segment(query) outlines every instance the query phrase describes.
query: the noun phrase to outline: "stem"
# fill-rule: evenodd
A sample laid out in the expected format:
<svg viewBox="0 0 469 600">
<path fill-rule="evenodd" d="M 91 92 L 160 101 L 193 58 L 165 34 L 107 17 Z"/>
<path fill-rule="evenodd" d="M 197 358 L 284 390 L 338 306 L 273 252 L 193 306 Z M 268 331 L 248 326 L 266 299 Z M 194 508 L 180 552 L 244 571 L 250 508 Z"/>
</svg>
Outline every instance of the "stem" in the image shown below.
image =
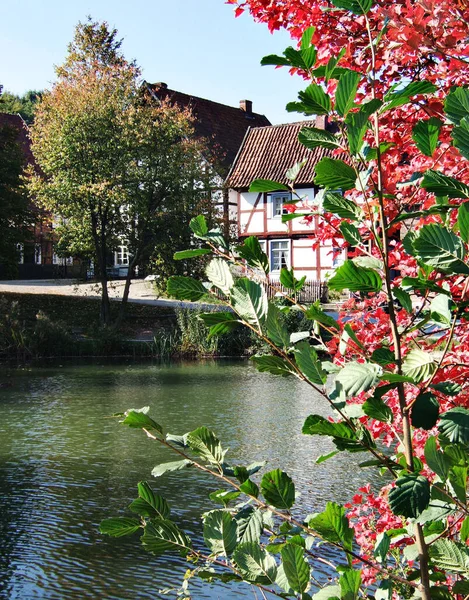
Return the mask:
<svg viewBox="0 0 469 600">
<path fill-rule="evenodd" d="M 389 266 L 389 245 L 387 217 L 384 203 L 383 168 L 380 147 L 380 136 L 379 117 L 378 113 L 374 113 L 373 120 L 373 127 L 377 157 L 377 178 L 380 224 L 382 232 L 382 248 L 384 263 L 385 285 L 388 298 L 389 317 L 394 348 L 394 352 L 398 374 L 402 374 L 402 355 L 401 342 L 393 299 L 392 292 L 391 276 Z M 410 471 L 414 471 L 413 456 L 413 445 L 410 414 L 406 407 L 404 384 L 400 382 L 397 386 L 400 410 L 402 418 L 404 445 L 404 450 L 407 466 Z M 428 558 L 428 549 L 424 538 L 423 529 L 420 524 L 415 524 L 415 537 L 419 555 L 419 559 L 421 582 L 420 590 L 424 600 L 431 600 Z M 376 98 L 376 71 L 375 50 L 368 17 L 365 15 L 366 24 L 372 55 L 372 83 L 373 97 Z"/>
<path fill-rule="evenodd" d="M 280 519 L 300 528 L 308 535 L 319 539 L 341 550 L 350 557 L 359 561 L 381 574 L 385 577 L 397 582 L 416 588 L 419 588 L 418 584 L 396 575 L 391 571 L 371 561 L 344 547 L 339 543 L 329 541 L 324 539 L 319 533 L 305 525 L 300 521 L 291 516 L 291 514 L 282 512 L 269 505 L 258 498 L 247 494 L 242 490 L 238 484 L 224 475 L 221 471 L 215 471 L 195 461 L 191 457 L 181 450 L 171 444 L 163 438 L 154 435 L 146 429 L 142 428 L 145 434 L 151 439 L 160 443 L 183 458 L 190 461 L 194 467 L 202 472 L 209 474 L 248 496 L 250 500 L 256 504 L 260 508 L 269 511 Z M 228 564 L 220 563 L 226 567 L 231 568 Z M 266 592 L 270 590 L 263 588 Z"/>
</svg>

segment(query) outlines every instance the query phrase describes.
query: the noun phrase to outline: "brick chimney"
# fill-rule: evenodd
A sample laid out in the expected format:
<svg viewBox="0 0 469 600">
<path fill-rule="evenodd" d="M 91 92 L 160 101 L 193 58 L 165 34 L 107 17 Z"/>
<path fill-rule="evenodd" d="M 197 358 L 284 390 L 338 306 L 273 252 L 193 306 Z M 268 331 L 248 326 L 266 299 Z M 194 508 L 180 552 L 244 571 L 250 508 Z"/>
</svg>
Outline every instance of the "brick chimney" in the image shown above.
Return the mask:
<svg viewBox="0 0 469 600">
<path fill-rule="evenodd" d="M 167 89 L 168 87 L 167 83 L 162 82 L 158 82 L 154 84 L 156 89 Z"/>
<path fill-rule="evenodd" d="M 246 99 L 244 100 L 240 100 L 239 104 L 239 108 L 245 112 L 247 117 L 248 116 L 252 116 L 252 101 Z"/>
</svg>

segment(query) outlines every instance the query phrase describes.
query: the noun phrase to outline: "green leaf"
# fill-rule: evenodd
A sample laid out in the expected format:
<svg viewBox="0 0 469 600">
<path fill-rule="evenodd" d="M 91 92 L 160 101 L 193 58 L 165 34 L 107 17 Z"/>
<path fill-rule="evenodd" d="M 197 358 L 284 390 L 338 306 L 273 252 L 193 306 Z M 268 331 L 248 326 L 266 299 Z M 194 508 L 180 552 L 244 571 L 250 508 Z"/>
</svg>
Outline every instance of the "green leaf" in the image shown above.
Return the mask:
<svg viewBox="0 0 469 600">
<path fill-rule="evenodd" d="M 324 511 L 312 517 L 308 523 L 308 526 L 318 532 L 324 540 L 334 543 L 340 543 L 348 550 L 352 550 L 353 539 L 354 533 L 352 528 L 350 527 L 348 519 L 345 515 L 345 508 L 334 502 L 328 502 Z"/>
<path fill-rule="evenodd" d="M 243 245 L 236 247 L 236 251 L 242 259 L 243 258 L 251 267 L 260 269 L 267 275 L 269 272 L 269 262 L 268 258 L 262 249 L 259 240 L 256 236 L 250 236 L 244 240 Z"/>
<path fill-rule="evenodd" d="M 277 306 L 273 303 L 269 301 L 268 308 L 267 320 L 266 322 L 267 334 L 270 340 L 277 346 L 281 348 L 288 348 L 290 344 L 290 336 L 287 328 L 285 324 L 283 314 Z"/>
<path fill-rule="evenodd" d="M 281 553 L 282 561 L 284 570 L 288 583 L 295 592 L 302 593 L 306 591 L 310 584 L 310 566 L 304 555 L 304 551 L 300 546 L 293 544 L 288 544 L 282 548 Z"/>
<path fill-rule="evenodd" d="M 199 248 L 197 249 L 187 250 L 175 252 L 172 259 L 176 260 L 181 260 L 188 259 L 212 253 L 212 250 L 207 248 Z"/>
<path fill-rule="evenodd" d="M 236 522 L 229 513 L 222 510 L 215 510 L 208 513 L 205 518 L 203 531 L 205 543 L 212 553 L 217 554 L 221 554 L 227 556 L 234 550 L 237 544 L 237 536 L 238 534 Z"/>
<path fill-rule="evenodd" d="M 429 552 L 432 563 L 437 567 L 453 573 L 469 574 L 469 552 L 466 546 L 447 539 L 442 538 L 435 541 L 429 548 Z"/>
<path fill-rule="evenodd" d="M 259 509 L 255 509 L 252 505 L 247 505 L 234 516 L 237 523 L 239 543 L 250 542 L 254 542 L 259 543 L 264 527 L 262 513 Z"/>
<path fill-rule="evenodd" d="M 384 98 L 385 104 L 382 110 L 388 110 L 400 106 L 409 102 L 411 97 L 416 95 L 432 93 L 437 90 L 437 86 L 427 81 L 413 81 L 402 89 L 398 91 L 393 90 L 387 93 Z"/>
<path fill-rule="evenodd" d="M 214 311 L 212 312 L 199 314 L 198 318 L 202 320 L 206 326 L 210 328 L 209 339 L 214 336 L 217 336 L 228 333 L 240 326 L 242 322 L 236 318 L 235 314 L 230 312 Z"/>
<path fill-rule="evenodd" d="M 445 114 L 454 124 L 459 125 L 460 121 L 469 115 L 469 90 L 464 87 L 457 87 L 450 92 L 446 98 L 445 105 Z"/>
<path fill-rule="evenodd" d="M 339 450 L 358 451 L 362 451 L 366 449 L 360 443 L 356 434 L 347 422 L 332 422 L 325 418 L 319 415 L 311 415 L 307 417 L 302 429 L 302 433 L 308 435 L 319 435 L 332 437 L 334 443 Z"/>
<path fill-rule="evenodd" d="M 332 4 L 337 7 L 351 12 L 358 15 L 363 15 L 369 12 L 373 4 L 373 0 L 332 0 Z"/>
<path fill-rule="evenodd" d="M 329 212 L 343 218 L 356 221 L 361 219 L 363 214 L 362 209 L 351 200 L 344 198 L 340 193 L 327 191 L 325 194 L 323 202 L 323 208 L 325 212 Z"/>
<path fill-rule="evenodd" d="M 303 32 L 301 39 L 301 50 L 306 50 L 310 47 L 312 43 L 312 39 L 316 28 L 313 26 L 311 26 L 306 28 Z"/>
<path fill-rule="evenodd" d="M 186 556 L 190 550 L 192 545 L 190 538 L 171 521 L 166 519 L 154 519 L 145 526 L 144 534 L 141 539 L 144 549 L 156 555 L 162 554 L 167 551 L 178 551 L 182 556 Z"/>
<path fill-rule="evenodd" d="M 315 167 L 316 176 L 314 181 L 316 185 L 334 190 L 339 189 L 346 191 L 354 188 L 357 176 L 354 169 L 341 160 L 324 157 Z"/>
<path fill-rule="evenodd" d="M 432 385 L 429 387 L 449 396 L 457 396 L 462 390 L 462 386 L 454 382 L 448 381 L 440 382 Z"/>
<path fill-rule="evenodd" d="M 326 455 L 322 455 L 318 457 L 315 461 L 315 464 L 320 464 L 331 458 L 333 458 L 337 453 L 338 455 L 338 450 L 334 450 Z"/>
<path fill-rule="evenodd" d="M 402 371 L 404 376 L 412 378 L 415 382 L 421 382 L 427 380 L 432 376 L 436 369 L 437 365 L 430 354 L 419 349 L 415 349 L 410 351 L 405 357 L 402 366 Z"/>
<path fill-rule="evenodd" d="M 274 583 L 277 576 L 277 566 L 274 557 L 269 554 L 255 542 L 246 542 L 238 545 L 235 550 L 232 557 L 238 568 L 242 573 L 245 579 L 252 582 L 268 584 Z"/>
<path fill-rule="evenodd" d="M 299 281 L 295 278 L 293 269 L 281 268 L 280 275 L 279 279 L 281 284 L 286 288 L 295 292 L 300 291 L 303 287 L 306 280 L 306 276 L 302 277 Z"/>
<path fill-rule="evenodd" d="M 340 230 L 344 238 L 352 247 L 361 245 L 363 243 L 361 235 L 357 227 L 354 225 L 345 221 L 340 224 Z"/>
<path fill-rule="evenodd" d="M 451 323 L 452 315 L 451 311 L 452 307 L 452 301 L 446 295 L 442 294 L 437 294 L 432 300 L 430 304 L 431 318 L 439 323 L 449 324 Z"/>
<path fill-rule="evenodd" d="M 293 167 L 292 167 L 286 171 L 286 175 L 287 179 L 288 179 L 294 183 L 296 179 L 301 171 L 301 170 L 305 165 L 308 159 L 304 159 L 303 161 L 295 163 Z"/>
<path fill-rule="evenodd" d="M 412 302 L 410 294 L 404 290 L 397 288 L 393 288 L 392 292 L 394 296 L 401 306 L 409 313 L 413 312 Z"/>
<path fill-rule="evenodd" d="M 416 518 L 428 507 L 430 500 L 430 485 L 428 480 L 423 476 L 412 473 L 399 477 L 396 481 L 396 487 L 391 490 L 388 497 L 391 510 L 396 515 L 401 515 L 408 518 Z"/>
<path fill-rule="evenodd" d="M 180 276 L 172 276 L 168 279 L 167 286 L 167 291 L 168 295 L 179 300 L 199 301 L 207 292 L 207 290 L 201 282 L 190 277 Z"/>
<path fill-rule="evenodd" d="M 390 349 L 385 347 L 381 347 L 373 351 L 371 356 L 371 360 L 383 366 L 385 366 L 396 362 L 394 354 Z"/>
<path fill-rule="evenodd" d="M 465 505 L 467 500 L 466 495 L 467 486 L 468 466 L 452 466 L 449 471 L 448 477 L 449 483 L 450 483 L 456 497 L 461 502 Z"/>
<path fill-rule="evenodd" d="M 315 75 L 319 77 L 324 77 L 327 84 L 331 78 L 337 79 L 341 74 L 347 70 L 339 67 L 337 67 L 338 63 L 342 59 L 346 52 L 346 48 L 342 48 L 339 53 L 336 57 L 330 57 L 328 63 L 324 67 L 320 67 L 315 70 Z"/>
<path fill-rule="evenodd" d="M 372 418 L 381 422 L 389 423 L 393 423 L 393 415 L 392 411 L 384 402 L 381 398 L 372 397 L 367 400 L 363 405 L 363 410 L 366 415 Z"/>
<path fill-rule="evenodd" d="M 320 85 L 315 84 L 311 84 L 303 91 L 298 94 L 300 102 L 292 102 L 287 104 L 286 109 L 289 112 L 301 112 L 307 115 L 319 115 L 328 114 L 331 110 L 331 99 Z"/>
<path fill-rule="evenodd" d="M 460 121 L 460 125 L 453 127 L 452 135 L 454 146 L 458 148 L 462 156 L 469 159 L 469 119 L 466 117 Z"/>
<path fill-rule="evenodd" d="M 349 568 L 342 572 L 340 577 L 339 582 L 341 589 L 341 594 L 340 598 L 343 600 L 356 600 L 358 597 L 358 593 L 360 588 L 361 582 L 361 570 L 356 570 Z"/>
<path fill-rule="evenodd" d="M 313 383 L 320 385 L 324 384 L 327 379 L 327 375 L 322 368 L 321 363 L 318 359 L 316 352 L 307 342 L 301 342 L 297 344 L 294 352 L 297 365 L 306 378 Z"/>
<path fill-rule="evenodd" d="M 343 117 L 347 115 L 347 114 L 354 105 L 354 103 L 361 75 L 354 71 L 348 71 L 340 76 L 335 97 L 335 108 L 339 115 Z"/>
<path fill-rule="evenodd" d="M 469 242 L 469 202 L 465 202 L 461 204 L 458 210 L 458 221 L 457 221 L 460 234 L 462 239 L 467 243 Z"/>
<path fill-rule="evenodd" d="M 442 452 L 437 449 L 436 438 L 432 436 L 428 438 L 425 444 L 424 451 L 425 459 L 429 468 L 438 475 L 442 482 L 444 483 L 448 476 L 449 466 L 449 461 Z"/>
<path fill-rule="evenodd" d="M 434 194 L 438 197 L 442 196 L 446 196 L 449 198 L 458 198 L 469 199 L 469 186 L 454 178 L 434 170 L 427 170 L 421 183 L 421 187 L 427 191 Z"/>
<path fill-rule="evenodd" d="M 460 594 L 466 597 L 469 595 L 469 581 L 467 580 L 460 580 L 455 583 L 452 589 L 453 593 L 456 594 Z"/>
<path fill-rule="evenodd" d="M 422 227 L 418 232 L 418 234 L 413 243 L 413 247 L 415 251 L 415 256 L 437 270 L 446 273 L 469 274 L 469 266 L 464 263 L 465 254 L 465 248 L 460 238 L 440 224 L 434 223 Z"/>
<path fill-rule="evenodd" d="M 346 118 L 347 136 L 350 148 L 350 152 L 354 155 L 357 155 L 360 151 L 363 145 L 363 139 L 369 124 L 369 119 L 372 114 L 381 107 L 382 102 L 376 99 L 374 99 L 362 105 L 359 111 L 348 114 Z M 365 157 L 369 160 L 373 160 L 373 150 L 377 157 L 377 149 L 370 149 L 368 155 Z"/>
<path fill-rule="evenodd" d="M 196 237 L 203 239 L 209 231 L 205 217 L 204 215 L 199 215 L 191 219 L 189 226 L 192 231 Z"/>
<path fill-rule="evenodd" d="M 268 504 L 280 509 L 289 509 L 293 506 L 295 499 L 295 488 L 292 479 L 285 473 L 279 469 L 275 469 L 265 474 L 262 478 L 260 486 L 263 495 Z"/>
<path fill-rule="evenodd" d="M 437 398 L 430 392 L 426 392 L 418 395 L 416 400 L 411 409 L 411 422 L 414 427 L 429 430 L 435 426 L 438 420 L 439 412 L 439 403 Z"/>
<path fill-rule="evenodd" d="M 469 445 L 469 410 L 462 407 L 456 407 L 442 414 L 440 418 L 440 423 L 438 427 L 441 434 L 451 443 L 459 443 L 466 446 Z"/>
<path fill-rule="evenodd" d="M 309 320 L 316 321 L 326 326 L 331 329 L 339 330 L 340 327 L 337 321 L 332 317 L 324 312 L 320 307 L 319 301 L 316 301 L 307 308 L 305 315 Z"/>
<path fill-rule="evenodd" d="M 414 379 L 412 377 L 406 376 L 401 375 L 396 373 L 388 372 L 385 371 L 380 377 L 381 382 L 382 381 L 387 381 L 391 383 L 402 383 L 400 382 L 406 383 L 406 382 L 410 383 L 414 383 Z"/>
<path fill-rule="evenodd" d="M 246 278 L 240 278 L 231 290 L 231 299 L 233 308 L 241 318 L 261 330 L 267 317 L 268 311 L 268 302 L 267 295 L 263 287 L 259 284 Z"/>
<path fill-rule="evenodd" d="M 257 369 L 261 372 L 267 372 L 275 375 L 288 376 L 294 374 L 296 374 L 292 366 L 285 360 L 279 356 L 269 355 L 252 356 L 251 359 L 255 364 Z"/>
<path fill-rule="evenodd" d="M 465 543 L 469 538 L 469 517 L 466 517 L 463 522 L 461 528 L 460 533 L 461 541 Z"/>
<path fill-rule="evenodd" d="M 384 268 L 383 261 L 377 258 L 369 256 L 357 256 L 351 259 L 357 266 L 362 267 L 370 268 L 376 270 L 381 270 Z"/>
<path fill-rule="evenodd" d="M 336 398 L 347 399 L 356 396 L 363 392 L 368 390 L 378 383 L 381 372 L 380 366 L 372 363 L 359 363 L 354 361 L 346 364 L 337 375 L 334 382 L 334 392 L 330 396 Z"/>
<path fill-rule="evenodd" d="M 202 426 L 187 434 L 187 443 L 192 450 L 203 459 L 214 465 L 219 465 L 223 462 L 224 454 L 219 440 L 214 433 L 204 426 Z"/>
<path fill-rule="evenodd" d="M 375 547 L 373 553 L 374 555 L 381 563 L 385 561 L 388 552 L 390 547 L 391 539 L 390 535 L 385 531 L 377 535 Z"/>
<path fill-rule="evenodd" d="M 222 489 L 216 491 L 209 494 L 209 498 L 214 502 L 219 504 L 223 504 L 226 508 L 230 501 L 234 500 L 239 497 L 241 493 L 238 491 L 229 491 Z"/>
<path fill-rule="evenodd" d="M 247 480 L 243 482 L 240 486 L 240 490 L 247 495 L 257 498 L 259 494 L 259 487 L 252 480 L 248 479 Z"/>
<path fill-rule="evenodd" d="M 425 155 L 431 157 L 436 149 L 440 130 L 443 124 L 440 119 L 433 117 L 429 119 L 417 122 L 412 131 L 412 137 L 418 149 Z"/>
<path fill-rule="evenodd" d="M 291 64 L 288 58 L 276 55 L 267 55 L 261 59 L 261 66 L 290 66 Z"/>
<path fill-rule="evenodd" d="M 313 596 L 313 600 L 339 600 L 341 593 L 341 589 L 339 585 L 330 585 L 323 588 Z"/>
<path fill-rule="evenodd" d="M 144 517 L 151 517 L 149 518 L 159 517 L 165 519 L 169 517 L 170 511 L 168 504 L 163 497 L 155 494 L 147 482 L 140 482 L 138 485 L 138 492 L 139 498 L 132 502 L 129 507 L 132 511 Z"/>
<path fill-rule="evenodd" d="M 281 190 L 290 190 L 287 186 L 279 182 L 273 181 L 272 180 L 256 179 L 251 184 L 249 188 L 249 192 L 269 192 Z"/>
<path fill-rule="evenodd" d="M 356 345 L 351 347 L 355 349 L 357 347 L 363 350 L 364 349 L 363 345 L 359 340 L 356 334 L 350 325 L 351 324 L 346 324 L 343 331 L 340 339 L 339 348 L 339 352 L 344 356 L 351 339 L 354 343 Z"/>
<path fill-rule="evenodd" d="M 162 427 L 151 418 L 147 414 L 150 408 L 148 406 L 140 409 L 131 409 L 127 410 L 124 414 L 125 418 L 119 422 L 123 425 L 126 425 L 132 428 L 143 428 L 151 430 L 155 430 L 162 434 L 163 430 Z"/>
<path fill-rule="evenodd" d="M 136 532 L 142 526 L 139 520 L 135 518 L 120 517 L 106 518 L 101 522 L 99 527 L 100 533 L 114 537 L 120 537 L 130 535 Z"/>
<path fill-rule="evenodd" d="M 218 258 L 214 258 L 208 265 L 206 269 L 206 274 L 211 284 L 212 284 L 221 290 L 224 294 L 228 295 L 234 284 L 234 281 L 228 265 L 223 259 Z"/>
<path fill-rule="evenodd" d="M 193 466 L 193 462 L 187 459 L 182 459 L 184 460 L 170 462 L 161 464 L 154 467 L 151 473 L 153 477 L 157 477 L 161 476 L 166 473 L 181 470 Z"/>
<path fill-rule="evenodd" d="M 380 292 L 382 288 L 382 280 L 379 274 L 374 270 L 357 266 L 353 261 L 347 260 L 343 265 L 336 270 L 334 276 L 329 280 L 328 285 L 330 289 L 340 291 L 347 289 L 353 292 L 376 293 Z"/>
<path fill-rule="evenodd" d="M 332 133 L 326 130 L 312 127 L 304 127 L 300 132 L 298 136 L 300 143 L 309 149 L 314 149 L 318 147 L 329 149 L 336 149 L 341 147 L 339 139 Z"/>
</svg>

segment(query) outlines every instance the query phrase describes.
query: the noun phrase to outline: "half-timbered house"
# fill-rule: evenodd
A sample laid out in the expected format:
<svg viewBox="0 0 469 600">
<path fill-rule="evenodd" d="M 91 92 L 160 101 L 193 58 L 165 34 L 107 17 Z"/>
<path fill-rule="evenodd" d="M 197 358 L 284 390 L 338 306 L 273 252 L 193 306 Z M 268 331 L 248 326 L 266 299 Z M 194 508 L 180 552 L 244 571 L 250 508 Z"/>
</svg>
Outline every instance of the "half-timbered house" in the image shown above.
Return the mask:
<svg viewBox="0 0 469 600">
<path fill-rule="evenodd" d="M 324 280 L 331 271 L 344 261 L 345 256 L 341 250 L 330 245 L 315 246 L 316 233 L 321 226 L 321 219 L 317 216 L 306 219 L 299 218 L 282 223 L 282 215 L 288 213 L 288 202 L 292 199 L 290 192 L 282 190 L 271 192 L 249 192 L 250 184 L 257 179 L 276 181 L 285 185 L 289 183 L 286 173 L 295 163 L 305 162 L 295 182 L 295 189 L 302 200 L 297 205 L 297 212 L 309 213 L 317 203 L 316 197 L 318 190 L 314 184 L 315 166 L 324 156 L 330 156 L 332 151 L 319 148 L 310 151 L 298 141 L 298 135 L 302 128 L 309 126 L 328 127 L 325 118 L 318 118 L 312 121 L 249 129 L 227 179 L 227 184 L 230 190 L 230 204 L 236 207 L 239 240 L 253 235 L 257 236 L 269 260 L 272 280 L 278 278 L 282 267 L 293 268 L 297 278 L 306 275 L 307 280 Z"/>
</svg>

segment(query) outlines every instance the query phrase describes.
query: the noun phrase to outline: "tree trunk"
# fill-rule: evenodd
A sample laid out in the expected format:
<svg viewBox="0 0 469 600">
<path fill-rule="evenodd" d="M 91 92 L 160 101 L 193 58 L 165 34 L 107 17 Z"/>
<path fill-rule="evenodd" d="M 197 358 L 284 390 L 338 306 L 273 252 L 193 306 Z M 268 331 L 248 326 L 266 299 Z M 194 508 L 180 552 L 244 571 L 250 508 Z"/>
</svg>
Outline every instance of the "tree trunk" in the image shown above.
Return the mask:
<svg viewBox="0 0 469 600">
<path fill-rule="evenodd" d="M 129 293 L 130 289 L 132 275 L 134 271 L 136 265 L 139 258 L 140 253 L 141 252 L 137 251 L 129 264 L 128 272 L 126 277 L 123 295 L 120 306 L 119 314 L 117 324 L 121 324 L 124 319 L 128 302 Z"/>
</svg>

